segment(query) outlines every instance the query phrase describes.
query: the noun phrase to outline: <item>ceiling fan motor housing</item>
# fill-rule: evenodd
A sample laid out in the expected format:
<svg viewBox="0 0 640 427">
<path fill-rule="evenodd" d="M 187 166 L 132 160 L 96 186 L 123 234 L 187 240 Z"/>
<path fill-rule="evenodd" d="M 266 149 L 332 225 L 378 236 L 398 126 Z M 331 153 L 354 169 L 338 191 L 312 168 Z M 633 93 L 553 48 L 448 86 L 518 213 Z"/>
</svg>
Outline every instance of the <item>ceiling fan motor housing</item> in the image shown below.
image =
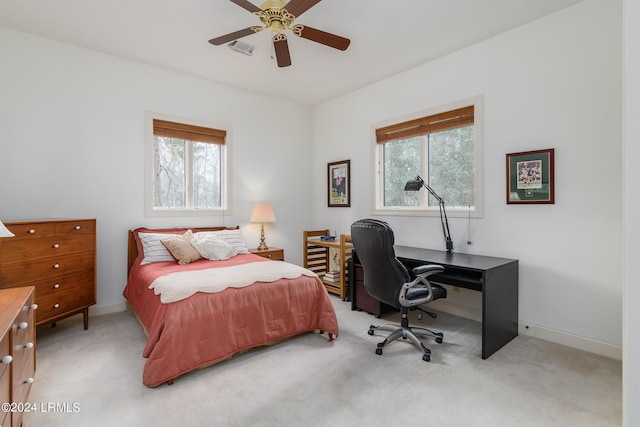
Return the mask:
<svg viewBox="0 0 640 427">
<path fill-rule="evenodd" d="M 266 3 L 278 3 L 284 5 L 283 1 L 269 0 L 262 5 L 263 10 L 255 13 L 259 18 L 265 29 L 269 29 L 278 35 L 283 31 L 292 28 L 295 17 L 280 6 L 276 7 L 272 6 L 265 8 Z"/>
</svg>

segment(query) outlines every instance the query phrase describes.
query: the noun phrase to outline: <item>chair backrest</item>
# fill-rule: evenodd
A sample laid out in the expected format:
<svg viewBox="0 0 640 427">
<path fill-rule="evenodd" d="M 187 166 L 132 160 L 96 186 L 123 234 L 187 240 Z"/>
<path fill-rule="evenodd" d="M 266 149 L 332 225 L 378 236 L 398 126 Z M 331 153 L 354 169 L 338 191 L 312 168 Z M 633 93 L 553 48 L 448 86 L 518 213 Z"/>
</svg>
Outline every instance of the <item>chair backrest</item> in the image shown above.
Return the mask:
<svg viewBox="0 0 640 427">
<path fill-rule="evenodd" d="M 352 224 L 351 229 L 352 240 L 357 257 L 362 265 L 364 272 L 364 283 L 367 293 L 376 299 L 396 308 L 400 307 L 398 298 L 402 285 L 410 280 L 410 276 L 404 265 L 397 260 L 394 249 L 394 235 L 392 230 L 386 222 L 373 219 L 363 219 Z"/>
</svg>

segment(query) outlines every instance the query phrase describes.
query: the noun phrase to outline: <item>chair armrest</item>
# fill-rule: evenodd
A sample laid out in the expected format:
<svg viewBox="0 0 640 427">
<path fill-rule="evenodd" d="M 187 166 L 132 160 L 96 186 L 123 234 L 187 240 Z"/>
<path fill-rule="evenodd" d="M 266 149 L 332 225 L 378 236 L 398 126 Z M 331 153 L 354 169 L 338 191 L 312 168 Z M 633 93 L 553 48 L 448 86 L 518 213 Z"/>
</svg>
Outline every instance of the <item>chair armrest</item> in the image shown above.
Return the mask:
<svg viewBox="0 0 640 427">
<path fill-rule="evenodd" d="M 416 267 L 412 270 L 413 274 L 417 276 L 421 275 L 428 272 L 428 273 L 432 274 L 442 272 L 444 271 L 444 267 L 440 265 L 432 264 L 426 264 L 428 265 L 424 265 Z"/>
<path fill-rule="evenodd" d="M 404 307 L 411 307 L 423 304 L 433 300 L 433 291 L 431 285 L 428 280 L 427 277 L 433 274 L 439 273 L 444 271 L 444 267 L 439 265 L 431 264 L 415 267 L 412 271 L 417 277 L 411 282 L 404 283 L 400 291 L 399 300 L 400 305 Z M 428 295 L 423 298 L 410 301 L 406 299 L 407 292 L 412 288 L 418 286 L 427 287 Z"/>
</svg>

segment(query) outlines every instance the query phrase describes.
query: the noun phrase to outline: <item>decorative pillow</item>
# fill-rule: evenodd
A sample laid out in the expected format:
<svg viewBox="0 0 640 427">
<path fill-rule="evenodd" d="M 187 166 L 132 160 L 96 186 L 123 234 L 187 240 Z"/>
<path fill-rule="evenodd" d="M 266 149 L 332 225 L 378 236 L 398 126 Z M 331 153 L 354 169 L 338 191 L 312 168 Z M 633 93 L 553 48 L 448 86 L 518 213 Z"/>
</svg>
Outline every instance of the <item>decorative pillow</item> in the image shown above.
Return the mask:
<svg viewBox="0 0 640 427">
<path fill-rule="evenodd" d="M 143 265 L 158 262 L 176 261 L 173 257 L 162 243 L 161 241 L 171 237 L 180 236 L 180 234 L 158 233 L 148 233 L 138 232 L 138 236 L 142 245 L 144 255 L 140 264 Z"/>
<path fill-rule="evenodd" d="M 193 246 L 199 253 L 203 257 L 210 260 L 224 260 L 230 258 L 235 255 L 235 249 L 229 244 L 214 234 L 209 232 L 194 233 L 191 243 Z"/>
<path fill-rule="evenodd" d="M 231 229 L 227 230 L 223 230 L 211 232 L 215 235 L 220 238 L 233 247 L 234 251 L 234 255 L 241 254 L 249 254 L 250 252 L 247 247 L 243 237 L 239 229 Z"/>
<path fill-rule="evenodd" d="M 175 260 L 177 260 L 179 264 L 184 265 L 203 258 L 198 250 L 192 245 L 191 241 L 193 234 L 191 230 L 189 230 L 180 236 L 172 237 L 168 239 L 161 240 L 161 242 L 169 251 Z"/>
</svg>

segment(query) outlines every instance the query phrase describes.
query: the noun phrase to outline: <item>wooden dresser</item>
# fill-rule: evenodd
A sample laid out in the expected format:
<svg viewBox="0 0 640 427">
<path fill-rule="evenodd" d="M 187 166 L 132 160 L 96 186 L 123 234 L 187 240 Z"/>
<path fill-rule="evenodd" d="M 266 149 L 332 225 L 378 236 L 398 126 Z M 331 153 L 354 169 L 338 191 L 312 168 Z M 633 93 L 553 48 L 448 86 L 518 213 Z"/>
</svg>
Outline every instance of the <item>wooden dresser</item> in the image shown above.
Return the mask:
<svg viewBox="0 0 640 427">
<path fill-rule="evenodd" d="M 0 413 L 0 427 L 19 427 L 22 421 L 23 405 L 27 401 L 35 373 L 35 331 L 34 312 L 37 306 L 34 302 L 34 288 L 30 286 L 0 290 L 0 404 L 4 405 Z"/>
<path fill-rule="evenodd" d="M 0 240 L 0 289 L 28 285 L 36 287 L 36 302 L 40 308 L 37 313 L 36 324 L 55 323 L 55 321 L 81 312 L 84 317 L 84 329 L 88 329 L 88 308 L 96 302 L 96 219 L 77 219 L 75 220 L 56 220 L 5 222 L 5 226 L 16 236 Z"/>
</svg>

